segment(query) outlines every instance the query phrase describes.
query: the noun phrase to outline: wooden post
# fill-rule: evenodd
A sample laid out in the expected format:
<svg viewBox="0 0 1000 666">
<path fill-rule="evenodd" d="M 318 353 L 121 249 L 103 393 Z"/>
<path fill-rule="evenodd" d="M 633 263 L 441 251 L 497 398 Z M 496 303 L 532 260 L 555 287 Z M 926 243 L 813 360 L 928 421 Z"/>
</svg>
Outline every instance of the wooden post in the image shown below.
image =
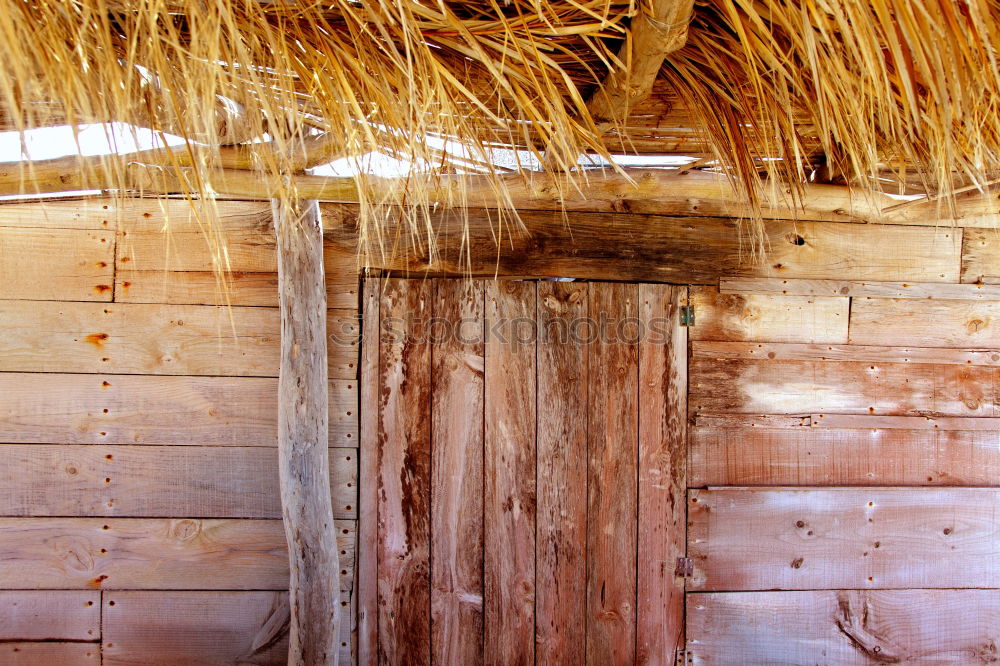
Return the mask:
<svg viewBox="0 0 1000 666">
<path fill-rule="evenodd" d="M 272 201 L 278 253 L 278 275 L 281 318 L 281 349 L 279 379 L 279 467 L 284 526 L 289 549 L 291 626 L 288 665 L 297 666 L 337 665 L 340 632 L 339 561 L 331 503 L 328 455 L 328 386 L 326 332 L 326 294 L 323 257 L 323 241 L 318 204 L 314 201 Z"/>
</svg>

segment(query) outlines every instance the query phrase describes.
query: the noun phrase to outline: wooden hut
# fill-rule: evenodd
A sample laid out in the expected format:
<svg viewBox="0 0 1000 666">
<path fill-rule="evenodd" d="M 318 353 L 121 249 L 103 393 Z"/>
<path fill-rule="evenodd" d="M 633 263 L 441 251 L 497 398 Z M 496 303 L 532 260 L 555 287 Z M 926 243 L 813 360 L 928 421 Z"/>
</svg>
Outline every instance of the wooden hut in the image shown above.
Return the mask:
<svg viewBox="0 0 1000 666">
<path fill-rule="evenodd" d="M 106 127 L 112 150 L 86 157 L 71 140 L 63 157 L 0 163 L 0 664 L 770 664 L 987 663 L 1000 659 L 1000 223 L 1000 6 L 993 0 L 508 0 L 496 2 L 393 0 L 4 0 L 0 5 L 0 129 L 27 138 L 52 127 Z M 154 137 L 134 151 L 114 143 Z"/>
</svg>

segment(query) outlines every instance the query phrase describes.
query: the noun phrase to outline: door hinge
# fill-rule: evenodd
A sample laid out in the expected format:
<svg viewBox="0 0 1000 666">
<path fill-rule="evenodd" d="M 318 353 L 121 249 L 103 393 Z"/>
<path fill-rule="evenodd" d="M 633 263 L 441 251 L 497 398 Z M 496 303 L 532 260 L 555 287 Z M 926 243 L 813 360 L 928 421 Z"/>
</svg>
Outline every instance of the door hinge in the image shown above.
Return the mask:
<svg viewBox="0 0 1000 666">
<path fill-rule="evenodd" d="M 680 326 L 692 327 L 695 326 L 695 315 L 694 306 L 680 306 Z"/>
<path fill-rule="evenodd" d="M 694 574 L 693 560 L 688 557 L 678 557 L 676 563 L 675 572 L 674 576 L 690 577 Z"/>
</svg>

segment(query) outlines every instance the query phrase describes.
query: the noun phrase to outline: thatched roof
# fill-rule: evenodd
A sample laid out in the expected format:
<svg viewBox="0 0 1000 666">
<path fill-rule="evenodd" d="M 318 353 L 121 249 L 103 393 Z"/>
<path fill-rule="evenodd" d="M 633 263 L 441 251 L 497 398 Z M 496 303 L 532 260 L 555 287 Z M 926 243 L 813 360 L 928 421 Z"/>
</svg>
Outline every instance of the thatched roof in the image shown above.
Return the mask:
<svg viewBox="0 0 1000 666">
<path fill-rule="evenodd" d="M 179 135 L 193 143 L 158 164 L 194 169 L 185 176 L 190 188 L 210 192 L 213 167 L 251 168 L 277 179 L 338 157 L 380 153 L 403 159 L 420 168 L 378 202 L 429 204 L 430 181 L 439 174 L 509 174 L 497 164 L 496 148 L 522 148 L 540 168 L 574 174 L 582 154 L 648 153 L 688 155 L 731 177 L 750 212 L 769 182 L 845 182 L 860 189 L 922 192 L 945 202 L 955 188 L 989 188 L 1000 169 L 1000 1 L 988 0 L 701 0 L 564 0 L 274 0 L 3 0 L 0 30 L 0 124 L 10 128 L 117 121 Z M 498 207 L 507 203 L 505 179 L 494 181 Z M 125 187 L 125 169 L 111 168 Z"/>
</svg>

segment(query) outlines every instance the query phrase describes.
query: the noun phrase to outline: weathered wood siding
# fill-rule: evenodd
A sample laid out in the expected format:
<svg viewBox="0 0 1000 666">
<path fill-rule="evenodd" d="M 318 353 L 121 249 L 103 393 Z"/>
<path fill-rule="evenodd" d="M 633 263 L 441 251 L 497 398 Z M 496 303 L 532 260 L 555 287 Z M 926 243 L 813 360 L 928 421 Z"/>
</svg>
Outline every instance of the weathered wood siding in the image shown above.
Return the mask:
<svg viewBox="0 0 1000 666">
<path fill-rule="evenodd" d="M 163 664 L 285 663 L 288 567 L 279 496 L 276 447 L 277 427 L 278 316 L 275 245 L 267 203 L 221 202 L 195 216 L 181 200 L 89 200 L 0 206 L 0 477 L 0 662 L 22 664 Z M 354 256 L 328 249 L 331 492 L 339 538 L 344 612 L 351 616 L 358 509 L 358 283 Z M 352 663 L 352 619 L 343 629 L 342 663 Z M 232 271 L 221 287 L 213 271 L 218 264 Z"/>
</svg>

